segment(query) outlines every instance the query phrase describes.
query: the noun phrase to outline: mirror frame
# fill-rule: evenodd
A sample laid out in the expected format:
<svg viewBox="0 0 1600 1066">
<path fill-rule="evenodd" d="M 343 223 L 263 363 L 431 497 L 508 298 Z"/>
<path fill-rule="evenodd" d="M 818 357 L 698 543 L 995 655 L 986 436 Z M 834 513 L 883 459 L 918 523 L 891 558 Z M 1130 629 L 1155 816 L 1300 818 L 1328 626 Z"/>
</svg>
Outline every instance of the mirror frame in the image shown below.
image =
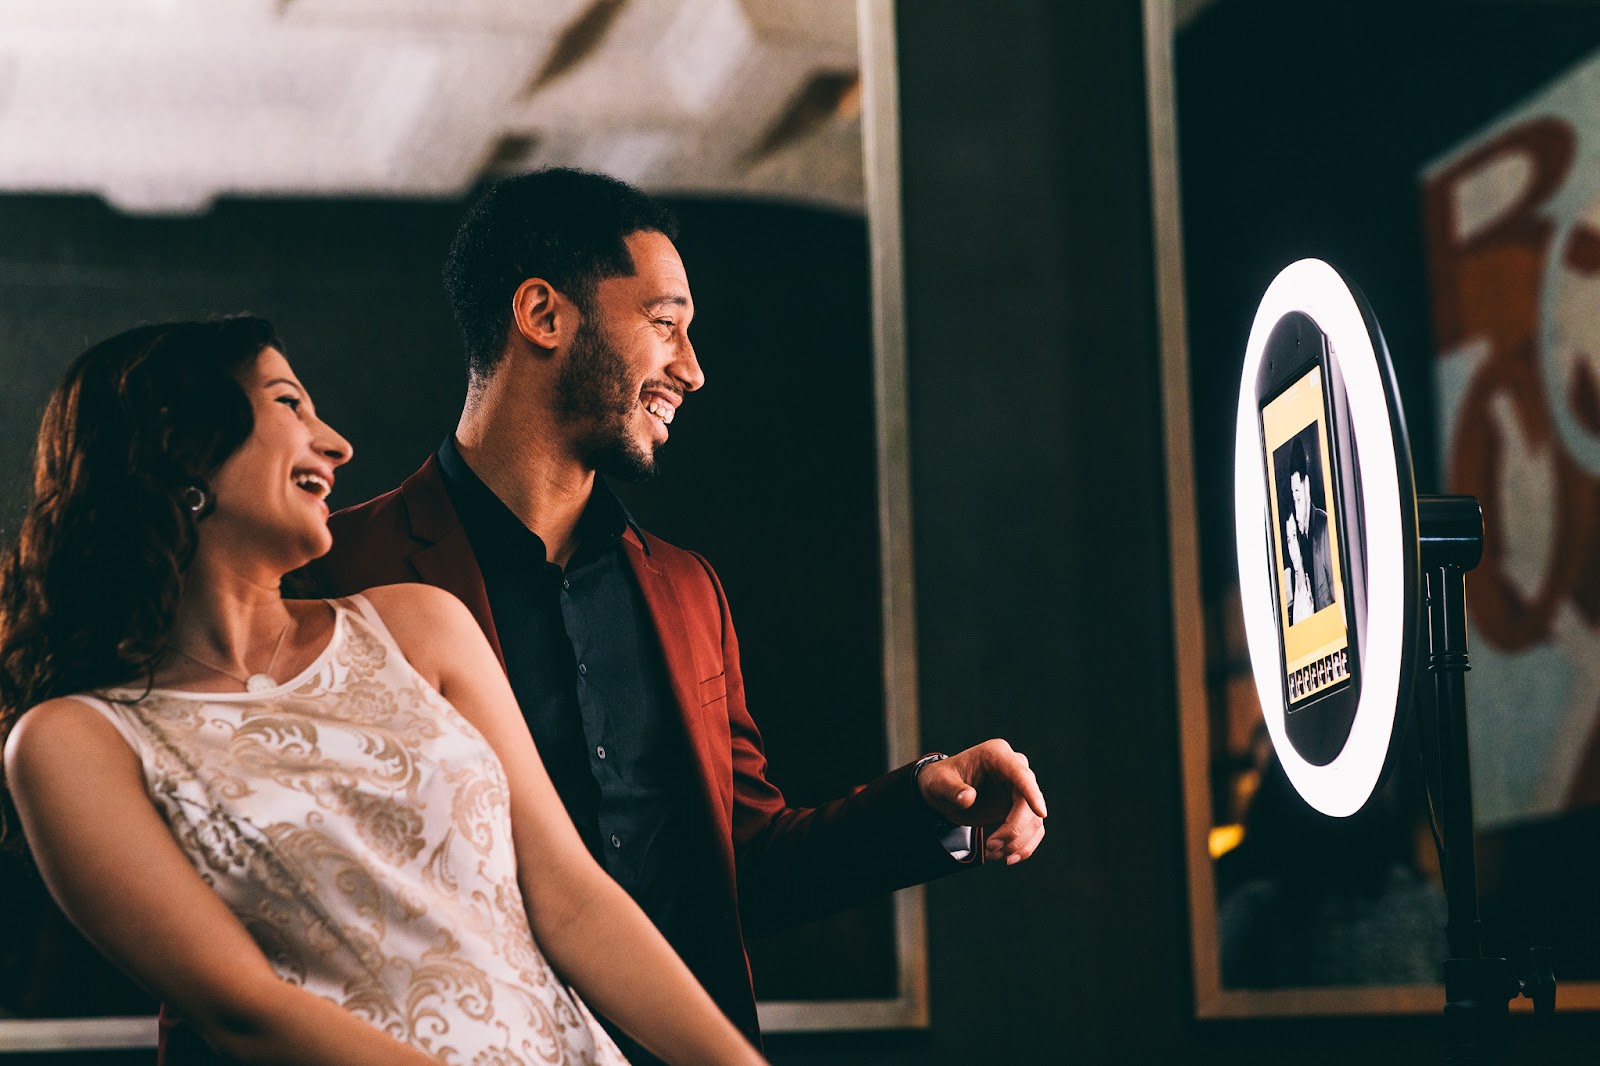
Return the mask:
<svg viewBox="0 0 1600 1066">
<path fill-rule="evenodd" d="M 1205 677 L 1206 649 L 1197 530 L 1182 229 L 1174 39 L 1180 24 L 1214 0 L 1143 0 L 1145 60 L 1155 285 L 1157 301 L 1166 461 L 1173 633 L 1181 771 L 1195 1017 L 1203 1019 L 1266 1017 L 1438 1014 L 1446 1001 L 1443 984 L 1387 986 L 1313 986 L 1279 989 L 1231 989 L 1222 987 L 1214 868 L 1208 847 L 1212 794 L 1208 763 L 1209 731 Z M 1600 1011 L 1600 981 L 1562 983 L 1557 1001 L 1561 1011 Z M 1531 1011 L 1531 1003 L 1521 998 L 1510 1001 L 1514 1011 Z"/>
<path fill-rule="evenodd" d="M 859 66 L 862 83 L 862 126 L 866 216 L 868 225 L 874 364 L 873 374 L 884 686 L 884 722 L 889 769 L 903 765 L 920 756 L 908 410 L 906 371 L 899 109 L 894 0 L 856 0 Z M 898 989 L 895 999 L 758 1002 L 758 1014 L 763 1033 L 926 1028 L 929 1024 L 925 891 L 921 885 L 899 890 L 893 900 Z"/>
<path fill-rule="evenodd" d="M 874 369 L 874 401 L 884 683 L 884 723 L 890 769 L 920 755 L 910 485 L 900 193 L 898 95 L 894 0 L 856 0 L 859 63 L 862 81 L 862 133 L 870 263 Z M 757 1004 L 761 1028 L 767 1033 L 927 1028 L 929 1020 L 925 901 L 919 885 L 896 893 L 893 908 L 898 991 L 893 999 L 790 1001 L 764 1001 Z M 158 1033 L 154 1017 L 105 1017 L 74 1019 L 0 1019 L 0 1055 L 53 1050 L 101 1051 L 156 1048 Z"/>
</svg>

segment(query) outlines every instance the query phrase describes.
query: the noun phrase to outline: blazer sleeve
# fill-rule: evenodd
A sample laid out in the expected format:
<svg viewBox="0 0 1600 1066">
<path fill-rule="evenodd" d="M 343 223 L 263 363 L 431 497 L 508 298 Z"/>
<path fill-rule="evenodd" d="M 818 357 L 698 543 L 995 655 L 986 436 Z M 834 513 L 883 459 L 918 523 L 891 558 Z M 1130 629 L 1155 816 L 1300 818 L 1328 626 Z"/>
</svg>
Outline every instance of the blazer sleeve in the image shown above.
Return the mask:
<svg viewBox="0 0 1600 1066">
<path fill-rule="evenodd" d="M 937 878 L 972 865 L 952 858 L 941 844 L 934 819 L 915 788 L 909 763 L 816 808 L 789 807 L 780 789 L 768 779 L 762 736 L 747 708 L 737 639 L 724 591 L 707 561 L 694 555 L 710 581 L 720 619 L 732 761 L 733 794 L 732 831 L 741 923 L 747 936 L 768 933 L 852 906 L 868 897 Z"/>
</svg>

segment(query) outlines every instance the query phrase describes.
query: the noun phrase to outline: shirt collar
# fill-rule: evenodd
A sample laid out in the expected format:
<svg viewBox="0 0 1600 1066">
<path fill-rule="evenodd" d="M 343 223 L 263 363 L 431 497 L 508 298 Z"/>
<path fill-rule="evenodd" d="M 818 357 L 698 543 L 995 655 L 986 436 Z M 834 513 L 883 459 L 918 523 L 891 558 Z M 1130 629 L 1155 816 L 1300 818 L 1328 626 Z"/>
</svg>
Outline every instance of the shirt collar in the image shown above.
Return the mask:
<svg viewBox="0 0 1600 1066">
<path fill-rule="evenodd" d="M 548 559 L 547 547 L 483 482 L 462 457 L 452 435 L 445 439 L 437 454 L 446 489 L 476 552 L 491 556 L 510 550 L 520 554 L 536 545 L 541 557 Z M 651 550 L 643 531 L 603 478 L 598 476 L 579 521 L 580 545 L 575 560 L 588 559 L 614 546 L 627 529 L 633 529 L 647 556 Z"/>
</svg>

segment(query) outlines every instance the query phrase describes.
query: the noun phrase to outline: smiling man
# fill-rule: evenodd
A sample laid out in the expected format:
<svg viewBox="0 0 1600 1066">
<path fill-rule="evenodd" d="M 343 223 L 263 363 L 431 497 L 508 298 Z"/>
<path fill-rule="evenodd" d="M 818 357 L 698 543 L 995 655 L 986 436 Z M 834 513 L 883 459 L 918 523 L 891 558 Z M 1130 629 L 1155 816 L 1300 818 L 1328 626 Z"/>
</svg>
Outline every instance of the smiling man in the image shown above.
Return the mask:
<svg viewBox="0 0 1600 1066">
<path fill-rule="evenodd" d="M 755 1005 L 742 938 L 852 905 L 867 895 L 919 883 L 986 858 L 1013 863 L 1030 856 L 1043 836 L 1044 801 L 1025 758 L 997 739 L 948 757 L 928 755 L 817 809 L 791 808 L 767 778 L 760 735 L 746 708 L 737 643 L 723 590 L 706 560 L 649 535 L 634 522 L 604 480 L 649 478 L 679 410 L 706 381 L 688 334 L 696 310 L 669 211 L 638 191 L 609 177 L 551 169 L 499 182 L 474 205 L 455 238 L 445 269 L 446 287 L 465 342 L 470 385 L 456 433 L 399 489 L 333 516 L 334 550 L 313 567 L 318 592 L 336 596 L 374 585 L 420 580 L 451 590 L 472 610 L 500 657 L 550 776 L 585 841 L 610 874 L 634 896 L 737 1025 L 758 1038 Z M 625 1037 L 621 1043 L 635 1063 L 655 1061 Z"/>
</svg>

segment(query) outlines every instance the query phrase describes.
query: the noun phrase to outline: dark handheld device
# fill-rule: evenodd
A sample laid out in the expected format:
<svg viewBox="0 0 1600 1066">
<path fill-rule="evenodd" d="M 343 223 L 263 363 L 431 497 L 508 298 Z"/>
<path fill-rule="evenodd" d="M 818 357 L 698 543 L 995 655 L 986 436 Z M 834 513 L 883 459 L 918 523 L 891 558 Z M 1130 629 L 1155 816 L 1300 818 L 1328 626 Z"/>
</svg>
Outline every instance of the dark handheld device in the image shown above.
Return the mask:
<svg viewBox="0 0 1600 1066">
<path fill-rule="evenodd" d="M 1306 314 L 1291 311 L 1278 320 L 1268 336 L 1256 380 L 1258 423 L 1267 460 L 1268 552 L 1277 627 L 1286 733 L 1294 747 L 1307 762 L 1324 766 L 1340 755 L 1355 719 L 1361 685 L 1361 638 L 1357 600 L 1366 598 L 1361 584 L 1359 486 L 1348 434 L 1335 431 L 1347 416 L 1347 400 L 1336 357 L 1323 330 Z"/>
</svg>

